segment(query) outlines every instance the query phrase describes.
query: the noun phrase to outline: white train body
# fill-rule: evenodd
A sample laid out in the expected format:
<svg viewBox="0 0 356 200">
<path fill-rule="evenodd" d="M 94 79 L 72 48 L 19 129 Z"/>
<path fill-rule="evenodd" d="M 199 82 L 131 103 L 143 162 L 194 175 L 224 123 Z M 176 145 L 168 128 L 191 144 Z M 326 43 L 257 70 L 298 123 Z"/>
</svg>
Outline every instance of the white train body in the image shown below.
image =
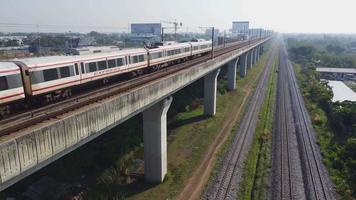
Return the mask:
<svg viewBox="0 0 356 200">
<path fill-rule="evenodd" d="M 15 64 L 11 62 L 0 62 L 0 105 L 15 101 L 20 100 L 25 98 L 25 95 L 22 81 L 20 68 Z"/>
<path fill-rule="evenodd" d="M 19 59 L 8 62 L 0 62 L 0 105 L 28 97 L 43 95 L 51 93 L 57 93 L 72 87 L 81 85 L 90 82 L 102 79 L 106 79 L 124 73 L 131 72 L 153 66 L 157 66 L 183 59 L 190 58 L 191 56 L 200 55 L 211 51 L 212 41 L 197 41 L 199 42 L 180 43 L 176 43 L 151 49 L 147 49 L 143 48 L 117 51 L 108 53 L 98 53 L 89 55 L 69 56 L 56 56 L 33 58 Z"/>
</svg>

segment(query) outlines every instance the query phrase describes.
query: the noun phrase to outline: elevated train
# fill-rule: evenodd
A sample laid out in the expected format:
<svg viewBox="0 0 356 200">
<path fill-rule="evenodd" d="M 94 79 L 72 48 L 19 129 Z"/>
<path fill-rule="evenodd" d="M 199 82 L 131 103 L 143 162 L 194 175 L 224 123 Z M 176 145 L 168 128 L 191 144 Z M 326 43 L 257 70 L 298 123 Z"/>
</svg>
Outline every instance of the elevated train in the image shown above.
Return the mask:
<svg viewBox="0 0 356 200">
<path fill-rule="evenodd" d="M 113 77 L 130 72 L 135 73 L 148 69 L 156 70 L 174 63 L 184 61 L 194 57 L 203 55 L 211 52 L 212 46 L 212 41 L 198 40 L 194 42 L 180 43 L 174 43 L 154 48 L 144 48 L 125 50 L 107 53 L 99 53 L 90 55 L 72 56 L 57 56 L 30 58 L 12 60 L 8 61 L 0 62 L 0 118 L 10 114 L 17 107 L 29 106 L 31 103 L 41 101 L 48 103 L 71 96 L 73 87 L 80 87 L 95 81 L 105 81 Z"/>
</svg>

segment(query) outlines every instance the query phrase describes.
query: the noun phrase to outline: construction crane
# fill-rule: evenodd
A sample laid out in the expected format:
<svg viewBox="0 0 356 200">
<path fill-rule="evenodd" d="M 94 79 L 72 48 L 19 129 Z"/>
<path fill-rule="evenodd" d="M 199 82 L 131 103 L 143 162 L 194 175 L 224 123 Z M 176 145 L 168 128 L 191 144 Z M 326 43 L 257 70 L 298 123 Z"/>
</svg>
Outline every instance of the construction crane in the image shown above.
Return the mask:
<svg viewBox="0 0 356 200">
<path fill-rule="evenodd" d="M 173 21 L 175 22 L 167 21 L 161 21 L 161 23 L 173 24 L 174 25 L 173 29 L 174 27 L 174 36 L 176 42 L 177 40 L 177 31 L 179 27 L 182 27 L 183 23 L 181 22 Z M 163 30 L 162 33 L 163 35 Z"/>
</svg>

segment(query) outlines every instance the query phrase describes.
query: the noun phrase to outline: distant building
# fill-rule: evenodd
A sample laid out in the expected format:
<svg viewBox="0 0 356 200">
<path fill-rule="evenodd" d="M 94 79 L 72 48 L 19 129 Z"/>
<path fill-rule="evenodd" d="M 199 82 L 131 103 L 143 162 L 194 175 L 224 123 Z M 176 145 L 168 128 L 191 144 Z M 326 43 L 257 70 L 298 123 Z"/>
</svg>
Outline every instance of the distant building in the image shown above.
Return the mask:
<svg viewBox="0 0 356 200">
<path fill-rule="evenodd" d="M 321 79 L 334 80 L 341 80 L 341 81 L 345 80 L 356 81 L 356 69 L 354 68 L 328 68 L 320 67 L 315 70 L 320 73 L 320 77 Z"/>
<path fill-rule="evenodd" d="M 131 34 L 140 35 L 160 35 L 161 33 L 161 23 L 133 23 L 135 24 L 131 24 Z"/>
<path fill-rule="evenodd" d="M 259 28 L 252 28 L 254 29 L 249 29 L 249 37 L 252 39 L 256 39 L 262 37 L 263 29 Z"/>
<path fill-rule="evenodd" d="M 215 28 L 214 30 L 214 34 L 216 38 L 220 33 L 220 30 Z M 205 32 L 206 35 L 211 35 L 212 34 L 212 30 L 210 29 L 206 29 Z"/>
<path fill-rule="evenodd" d="M 232 33 L 235 34 L 248 34 L 249 26 L 249 21 L 236 21 L 232 23 Z"/>
<path fill-rule="evenodd" d="M 26 36 L 0 36 L 0 46 L 20 46 L 24 45 L 24 42 L 23 41 L 28 37 Z"/>
<path fill-rule="evenodd" d="M 97 44 L 95 38 L 91 36 L 84 36 L 80 37 L 71 37 L 66 40 L 66 45 L 64 45 L 68 48 L 75 48 L 91 46 L 95 46 Z"/>
</svg>

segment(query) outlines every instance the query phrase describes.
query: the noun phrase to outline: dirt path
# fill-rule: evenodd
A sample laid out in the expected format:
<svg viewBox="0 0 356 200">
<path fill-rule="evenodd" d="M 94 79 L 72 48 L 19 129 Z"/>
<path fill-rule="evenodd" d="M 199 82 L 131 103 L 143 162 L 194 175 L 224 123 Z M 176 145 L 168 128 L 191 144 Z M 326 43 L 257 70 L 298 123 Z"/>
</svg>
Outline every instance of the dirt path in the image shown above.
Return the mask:
<svg viewBox="0 0 356 200">
<path fill-rule="evenodd" d="M 208 180 L 211 172 L 214 166 L 214 162 L 216 155 L 221 147 L 227 139 L 230 133 L 241 113 L 245 105 L 251 94 L 253 87 L 252 89 L 253 84 L 257 81 L 260 76 L 262 72 L 262 70 L 253 82 L 250 83 L 241 89 L 246 93 L 241 104 L 235 106 L 228 116 L 226 122 L 222 126 L 220 131 L 211 145 L 207 150 L 203 159 L 198 168 L 193 172 L 192 176 L 185 185 L 183 190 L 176 199 L 181 200 L 198 199 L 201 193 L 204 188 L 205 184 Z"/>
</svg>

